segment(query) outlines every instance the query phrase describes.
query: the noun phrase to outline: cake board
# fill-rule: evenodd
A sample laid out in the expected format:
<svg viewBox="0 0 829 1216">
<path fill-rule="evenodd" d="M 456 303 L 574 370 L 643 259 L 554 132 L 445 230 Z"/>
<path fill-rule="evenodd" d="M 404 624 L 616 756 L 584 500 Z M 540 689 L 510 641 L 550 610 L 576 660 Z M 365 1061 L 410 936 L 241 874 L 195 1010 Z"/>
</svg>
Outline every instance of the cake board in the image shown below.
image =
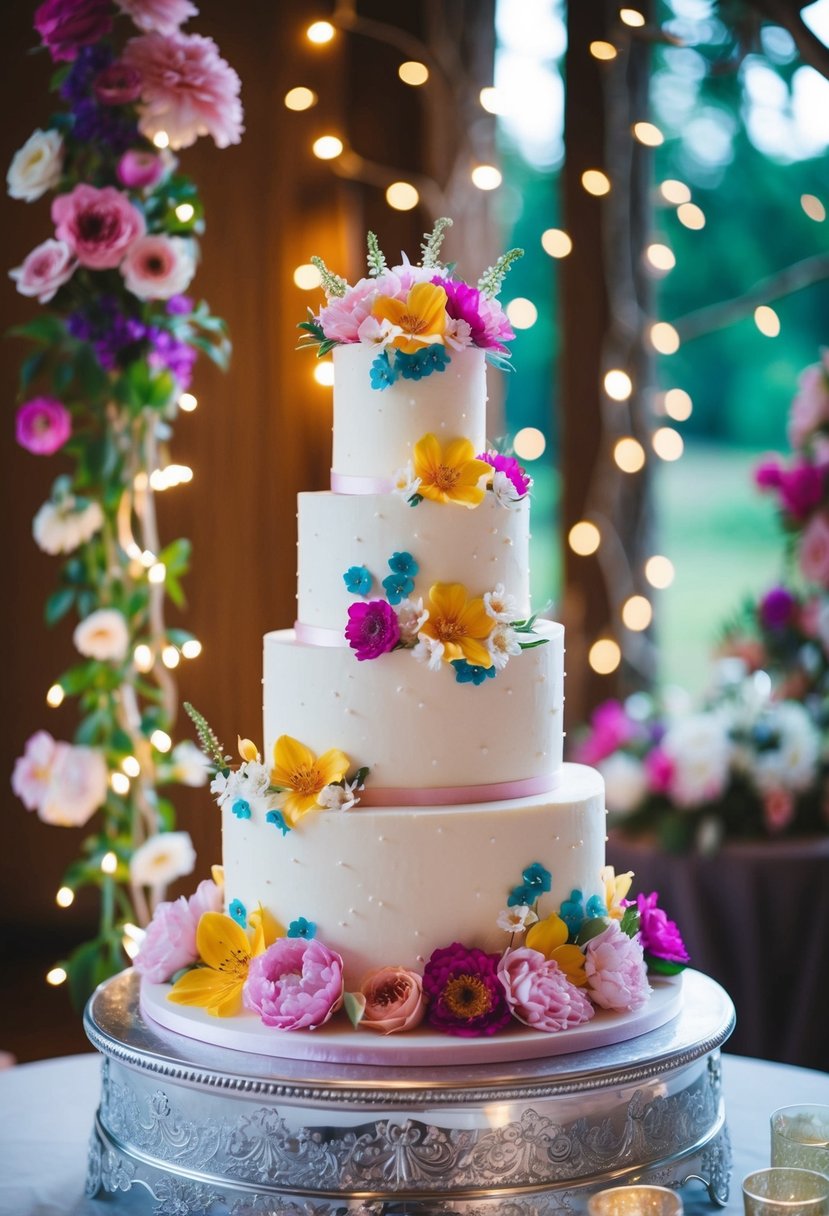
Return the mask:
<svg viewBox="0 0 829 1216">
<path fill-rule="evenodd" d="M 128 971 L 103 984 L 89 1001 L 84 1020 L 89 1039 L 103 1056 L 102 1096 L 91 1138 L 87 1192 L 92 1196 L 140 1191 L 144 1210 L 162 1216 L 352 1216 L 566 1216 L 584 1212 L 589 1194 L 609 1186 L 633 1181 L 692 1188 L 720 1207 L 727 1202 L 731 1157 L 720 1078 L 720 1047 L 734 1028 L 734 1008 L 724 991 L 708 977 L 690 970 L 683 975 L 681 1012 L 663 1025 L 620 1044 L 535 1059 L 426 1067 L 386 1067 L 279 1058 L 223 1049 L 165 1030 L 141 1014 L 138 976 Z"/>
</svg>

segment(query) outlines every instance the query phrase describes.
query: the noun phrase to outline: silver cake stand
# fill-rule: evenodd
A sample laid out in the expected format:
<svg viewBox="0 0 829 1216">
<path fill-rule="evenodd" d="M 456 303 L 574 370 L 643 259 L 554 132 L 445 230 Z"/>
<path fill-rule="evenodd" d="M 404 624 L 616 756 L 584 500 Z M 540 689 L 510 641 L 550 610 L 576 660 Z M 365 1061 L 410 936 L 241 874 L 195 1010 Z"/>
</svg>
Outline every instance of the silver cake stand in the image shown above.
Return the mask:
<svg viewBox="0 0 829 1216">
<path fill-rule="evenodd" d="M 545 1059 L 468 1067 L 392 1068 L 293 1061 L 218 1049 L 164 1030 L 141 1018 L 137 975 L 128 971 L 101 985 L 86 1007 L 85 1030 L 103 1058 L 102 1098 L 91 1137 L 87 1191 L 90 1196 L 146 1191 L 147 1210 L 161 1216 L 556 1216 L 583 1212 L 591 1192 L 632 1180 L 688 1189 L 687 1197 L 723 1207 L 727 1201 L 731 1159 L 720 1080 L 720 1048 L 734 1026 L 734 1009 L 723 989 L 701 973 L 684 973 L 682 1012 L 664 1027 L 615 1046 Z"/>
</svg>

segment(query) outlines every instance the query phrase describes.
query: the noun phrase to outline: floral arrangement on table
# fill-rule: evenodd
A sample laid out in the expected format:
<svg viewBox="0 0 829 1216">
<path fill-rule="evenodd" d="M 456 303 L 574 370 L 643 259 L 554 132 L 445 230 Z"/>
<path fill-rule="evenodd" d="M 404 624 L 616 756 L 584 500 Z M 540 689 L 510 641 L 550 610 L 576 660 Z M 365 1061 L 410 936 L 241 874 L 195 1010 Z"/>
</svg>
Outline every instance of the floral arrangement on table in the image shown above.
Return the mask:
<svg viewBox="0 0 829 1216">
<path fill-rule="evenodd" d="M 304 332 L 299 346 L 315 346 L 320 358 L 340 344 L 362 344 L 378 350 L 370 369 L 371 387 L 382 392 L 399 379 L 416 380 L 444 371 L 451 361 L 452 354 L 473 346 L 485 350 L 488 361 L 503 370 L 510 370 L 508 342 L 516 337 L 497 297 L 505 277 L 513 263 L 524 254 L 520 249 L 509 250 L 484 272 L 474 287 L 454 277 L 454 267 L 443 263 L 440 256 L 445 231 L 453 222 L 445 217 L 438 220 L 430 233 L 424 234 L 420 265 L 412 265 L 404 253 L 402 264 L 389 268 L 373 231 L 368 233 L 368 275 L 351 287 L 344 278 L 331 272 L 319 256 L 310 259 L 319 271 L 327 302 L 316 316 L 309 308 L 308 319 L 298 325 Z"/>
<path fill-rule="evenodd" d="M 123 967 L 124 926 L 146 924 L 168 883 L 192 871 L 195 859 L 188 833 L 174 831 L 175 809 L 158 787 L 180 783 L 197 786 L 208 780 L 204 758 L 191 742 L 171 743 L 177 696 L 171 668 L 201 649 L 190 633 L 164 624 L 165 596 L 181 607 L 190 546 L 184 537 L 162 544 L 155 521 L 155 490 L 190 479 L 190 470 L 168 462 L 172 425 L 183 406 L 199 351 L 224 368 L 230 352 L 222 321 L 186 294 L 196 271 L 204 213 L 195 183 L 180 173 L 174 152 L 208 133 L 220 149 L 239 141 L 243 127 L 239 79 L 211 39 L 179 28 L 199 11 L 189 0 L 46 0 L 35 10 L 34 27 L 55 67 L 50 86 L 58 102 L 44 129 L 35 131 L 13 158 L 7 179 L 10 196 L 31 203 L 54 191 L 45 239 L 10 272 L 19 292 L 50 308 L 12 331 L 35 345 L 21 367 L 16 432 L 19 445 L 37 458 L 55 458 L 59 466 L 49 497 L 34 517 L 33 534 L 39 549 L 61 560 L 57 587 L 47 600 L 44 617 L 50 626 L 72 613 L 78 620 L 72 637 L 80 660 L 58 677 L 47 698 L 51 706 L 76 697 L 81 718 L 72 743 L 57 741 L 44 729 L 32 735 L 14 769 L 12 785 L 26 807 L 48 823 L 81 828 L 99 811 L 97 825 L 64 878 L 59 900 L 66 907 L 83 886 L 101 892 L 100 933 L 63 963 L 76 1004 L 101 980 Z"/>
</svg>

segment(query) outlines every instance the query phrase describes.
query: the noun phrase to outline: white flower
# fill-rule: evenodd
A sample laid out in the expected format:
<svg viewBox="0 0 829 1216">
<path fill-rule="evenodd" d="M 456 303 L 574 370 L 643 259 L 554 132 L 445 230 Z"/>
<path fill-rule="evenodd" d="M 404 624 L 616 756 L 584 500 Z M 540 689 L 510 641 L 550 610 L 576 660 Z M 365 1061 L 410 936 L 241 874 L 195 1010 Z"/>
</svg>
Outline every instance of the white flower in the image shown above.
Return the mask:
<svg viewBox="0 0 829 1216">
<path fill-rule="evenodd" d="M 39 198 L 47 191 L 56 187 L 61 178 L 63 163 L 63 146 L 61 136 L 54 130 L 44 131 L 37 128 L 14 156 L 7 174 L 8 193 L 13 198 L 31 202 Z"/>
<path fill-rule="evenodd" d="M 86 542 L 100 530 L 105 520 L 99 502 L 93 501 L 78 509 L 75 498 L 70 495 L 57 502 L 48 501 L 42 505 L 34 517 L 32 529 L 34 538 L 41 550 L 52 555 L 72 552 L 81 544 Z"/>
<path fill-rule="evenodd" d="M 383 347 L 390 343 L 403 332 L 401 328 L 395 325 L 387 319 L 380 320 L 373 315 L 369 315 L 362 321 L 357 330 L 357 337 L 361 343 Z"/>
<path fill-rule="evenodd" d="M 78 650 L 82 655 L 101 661 L 122 661 L 126 656 L 129 646 L 129 632 L 126 619 L 119 610 L 103 608 L 94 612 L 78 623 L 73 634 L 73 640 Z"/>
<path fill-rule="evenodd" d="M 183 784 L 195 788 L 204 786 L 207 782 L 211 765 L 208 759 L 195 743 L 186 739 L 175 746 L 170 757 L 172 765 L 171 778 Z"/>
<path fill-rule="evenodd" d="M 718 851 L 724 835 L 724 826 L 721 820 L 713 816 L 706 816 L 700 823 L 697 829 L 695 843 L 696 851 L 703 855 L 711 855 Z"/>
<path fill-rule="evenodd" d="M 459 318 L 447 318 L 444 334 L 445 344 L 456 350 L 461 350 L 472 344 L 471 327 L 469 323 Z"/>
<path fill-rule="evenodd" d="M 102 754 L 98 749 L 58 743 L 49 775 L 49 781 L 37 811 L 40 818 L 47 823 L 62 826 L 83 826 L 97 809 L 103 804 L 107 796 L 109 772 Z"/>
<path fill-rule="evenodd" d="M 165 887 L 179 878 L 192 873 L 196 860 L 196 855 L 190 835 L 185 831 L 161 832 L 147 839 L 135 852 L 130 861 L 130 879 L 136 885 L 157 888 Z"/>
<path fill-rule="evenodd" d="M 673 773 L 670 790 L 671 797 L 679 806 L 690 807 L 716 799 L 723 791 L 728 781 L 732 750 L 727 718 L 720 712 L 692 714 L 673 723 L 666 732 L 661 747 L 673 762 Z"/>
<path fill-rule="evenodd" d="M 754 782 L 760 792 L 766 794 L 780 788 L 792 792 L 799 792 L 809 788 L 815 777 L 820 756 L 821 738 L 807 710 L 797 702 L 780 702 L 773 707 L 768 724 L 778 739 L 777 746 L 760 751 L 750 767 Z"/>
<path fill-rule="evenodd" d="M 401 640 L 404 645 L 414 645 L 423 626 L 429 615 L 428 609 L 424 609 L 422 598 L 411 600 L 407 598 L 402 600 L 395 608 Z"/>
<path fill-rule="evenodd" d="M 415 658 L 421 662 L 425 662 L 431 671 L 440 670 L 444 648 L 443 642 L 421 633 L 417 643 L 412 652 Z"/>
<path fill-rule="evenodd" d="M 317 800 L 319 806 L 325 809 L 344 811 L 350 810 L 359 803 L 359 799 L 356 795 L 355 791 L 363 788 L 356 779 L 352 782 L 346 781 L 342 784 L 330 784 L 321 790 Z"/>
<path fill-rule="evenodd" d="M 418 493 L 421 482 L 420 478 L 415 476 L 413 465 L 410 461 L 405 467 L 396 471 L 393 477 L 393 492 L 401 497 L 406 501 Z"/>
<path fill-rule="evenodd" d="M 623 752 L 616 752 L 598 763 L 596 767 L 604 779 L 606 790 L 606 804 L 608 812 L 620 814 L 627 814 L 635 810 L 646 797 L 648 790 L 647 774 L 641 761 L 635 757 Z"/>
<path fill-rule="evenodd" d="M 497 502 L 500 506 L 515 510 L 523 500 L 515 486 L 506 473 L 497 469 L 494 474 L 491 488 Z"/>
<path fill-rule="evenodd" d="M 484 607 L 488 615 L 498 622 L 510 623 L 516 619 L 518 614 L 517 605 L 514 597 L 506 593 L 503 583 L 498 583 L 492 592 L 486 592 L 483 596 Z"/>
<path fill-rule="evenodd" d="M 494 628 L 486 640 L 485 645 L 492 658 L 496 671 L 503 670 L 511 657 L 519 654 L 521 649 L 516 632 L 509 625 L 499 622 Z"/>
<path fill-rule="evenodd" d="M 499 913 L 497 920 L 497 926 L 507 932 L 511 933 L 522 932 L 538 920 L 537 914 L 527 905 L 519 905 L 506 908 Z"/>
<path fill-rule="evenodd" d="M 232 770 L 226 774 L 222 772 L 217 773 L 211 782 L 210 789 L 216 800 L 219 807 L 223 807 L 228 801 L 238 798 L 238 773 Z"/>
</svg>

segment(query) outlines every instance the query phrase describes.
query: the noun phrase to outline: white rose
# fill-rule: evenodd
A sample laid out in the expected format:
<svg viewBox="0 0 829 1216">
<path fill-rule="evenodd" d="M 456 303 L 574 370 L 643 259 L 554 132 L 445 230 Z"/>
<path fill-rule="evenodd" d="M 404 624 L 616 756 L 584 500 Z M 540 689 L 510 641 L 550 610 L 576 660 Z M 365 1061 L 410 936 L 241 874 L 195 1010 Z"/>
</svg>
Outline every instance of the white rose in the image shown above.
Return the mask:
<svg viewBox="0 0 829 1216">
<path fill-rule="evenodd" d="M 637 758 L 623 752 L 618 752 L 602 760 L 597 766 L 605 782 L 606 792 L 606 803 L 609 813 L 629 814 L 638 808 L 644 800 L 648 791 L 648 781 L 644 766 Z"/>
<path fill-rule="evenodd" d="M 51 130 L 45 131 L 37 129 L 13 157 L 7 175 L 8 194 L 13 198 L 31 202 L 39 198 L 47 191 L 56 187 L 60 180 L 63 166 L 63 148 L 62 139 L 58 132 Z"/>
<path fill-rule="evenodd" d="M 171 754 L 172 770 L 172 777 L 183 784 L 194 788 L 203 786 L 207 783 L 211 767 L 210 762 L 200 749 L 192 741 L 186 740 L 176 745 Z"/>
<path fill-rule="evenodd" d="M 796 793 L 808 789 L 815 777 L 820 757 L 821 738 L 806 709 L 796 702 L 781 702 L 773 707 L 768 724 L 778 737 L 778 746 L 757 753 L 751 776 L 760 792 L 767 794 L 779 788 Z"/>
<path fill-rule="evenodd" d="M 679 806 L 690 807 L 716 799 L 723 791 L 728 781 L 732 752 L 726 716 L 716 713 L 697 713 L 673 722 L 662 740 L 662 749 L 673 762 L 673 774 L 670 790 L 671 797 Z"/>
<path fill-rule="evenodd" d="M 73 640 L 78 650 L 82 655 L 101 661 L 122 661 L 126 656 L 129 646 L 129 632 L 126 620 L 121 612 L 114 609 L 99 609 L 80 621 L 73 632 Z"/>
<path fill-rule="evenodd" d="M 135 885 L 157 888 L 165 887 L 179 878 L 192 873 L 196 860 L 196 854 L 189 833 L 181 831 L 159 833 L 149 838 L 135 852 L 130 861 L 130 879 Z"/>
<path fill-rule="evenodd" d="M 93 501 L 82 508 L 76 510 L 74 498 L 70 496 L 57 503 L 48 501 L 39 509 L 34 518 L 32 528 L 34 538 L 41 550 L 52 555 L 72 552 L 81 544 L 91 539 L 102 527 L 104 520 L 102 509 L 98 503 Z"/>
<path fill-rule="evenodd" d="M 37 813 L 42 820 L 52 825 L 65 826 L 83 826 L 106 799 L 108 786 L 108 769 L 100 751 L 88 747 L 58 744 L 47 787 Z"/>
</svg>

